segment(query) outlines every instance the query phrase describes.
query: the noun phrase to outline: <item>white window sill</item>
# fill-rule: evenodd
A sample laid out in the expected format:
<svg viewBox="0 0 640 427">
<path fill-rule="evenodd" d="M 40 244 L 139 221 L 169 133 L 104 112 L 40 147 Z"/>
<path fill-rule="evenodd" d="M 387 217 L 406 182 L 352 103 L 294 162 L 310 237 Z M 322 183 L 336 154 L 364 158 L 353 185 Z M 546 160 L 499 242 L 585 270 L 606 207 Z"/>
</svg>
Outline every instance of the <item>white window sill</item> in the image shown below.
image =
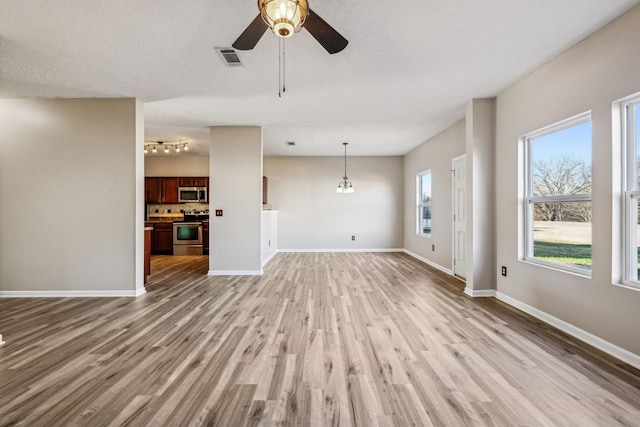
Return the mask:
<svg viewBox="0 0 640 427">
<path fill-rule="evenodd" d="M 618 283 L 612 283 L 613 286 L 619 287 L 638 292 L 640 291 L 640 283 L 636 284 Z"/>
<path fill-rule="evenodd" d="M 584 270 L 577 268 L 566 267 L 560 264 L 546 262 L 533 258 L 525 258 L 518 261 L 528 264 L 542 267 L 560 272 L 569 274 L 583 278 L 591 279 L 592 275 L 590 270 Z"/>
<path fill-rule="evenodd" d="M 429 239 L 433 236 L 430 234 L 423 234 L 417 233 L 415 234 L 419 237 L 425 238 L 429 238 Z"/>
</svg>

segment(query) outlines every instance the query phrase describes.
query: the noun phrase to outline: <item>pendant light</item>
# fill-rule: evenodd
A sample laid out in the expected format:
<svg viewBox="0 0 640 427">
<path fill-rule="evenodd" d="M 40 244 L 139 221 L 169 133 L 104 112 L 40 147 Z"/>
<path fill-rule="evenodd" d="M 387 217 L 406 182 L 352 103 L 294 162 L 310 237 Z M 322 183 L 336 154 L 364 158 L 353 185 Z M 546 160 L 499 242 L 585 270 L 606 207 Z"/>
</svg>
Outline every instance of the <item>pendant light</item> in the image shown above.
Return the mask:
<svg viewBox="0 0 640 427">
<path fill-rule="evenodd" d="M 343 180 L 339 182 L 336 192 L 340 194 L 351 193 L 355 191 L 351 182 L 347 176 L 347 158 L 346 151 L 348 143 L 344 141 L 344 173 Z"/>
</svg>

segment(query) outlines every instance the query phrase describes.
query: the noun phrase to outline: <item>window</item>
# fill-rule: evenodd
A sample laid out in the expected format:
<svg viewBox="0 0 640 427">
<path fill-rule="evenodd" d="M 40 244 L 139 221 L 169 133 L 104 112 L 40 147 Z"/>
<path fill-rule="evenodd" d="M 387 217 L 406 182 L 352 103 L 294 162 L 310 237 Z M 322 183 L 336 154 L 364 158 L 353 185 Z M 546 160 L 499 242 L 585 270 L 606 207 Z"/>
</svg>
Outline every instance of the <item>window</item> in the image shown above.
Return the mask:
<svg viewBox="0 0 640 427">
<path fill-rule="evenodd" d="M 591 158 L 592 138 L 590 113 L 586 113 L 545 128 L 525 136 L 525 210 L 525 259 L 529 261 L 587 275 L 591 274 L 592 255 L 591 192 Z"/>
<path fill-rule="evenodd" d="M 624 104 L 623 126 L 625 163 L 624 172 L 624 244 L 623 259 L 624 283 L 631 286 L 640 287 L 640 217 L 639 213 L 640 207 L 640 98 L 636 98 Z"/>
<path fill-rule="evenodd" d="M 426 236 L 430 237 L 432 229 L 432 175 L 430 170 L 417 174 L 417 231 L 418 235 Z"/>
</svg>

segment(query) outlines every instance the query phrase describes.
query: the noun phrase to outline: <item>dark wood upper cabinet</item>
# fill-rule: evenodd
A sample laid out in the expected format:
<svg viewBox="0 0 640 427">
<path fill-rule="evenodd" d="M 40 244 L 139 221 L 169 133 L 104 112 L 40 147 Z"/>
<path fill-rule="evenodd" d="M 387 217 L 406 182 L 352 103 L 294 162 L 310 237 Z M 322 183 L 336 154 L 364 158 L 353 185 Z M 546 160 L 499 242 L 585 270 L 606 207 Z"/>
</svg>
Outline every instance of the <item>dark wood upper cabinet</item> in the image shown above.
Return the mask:
<svg viewBox="0 0 640 427">
<path fill-rule="evenodd" d="M 193 178 L 193 186 L 198 187 L 206 187 L 208 186 L 209 178 L 207 177 L 197 177 Z"/>
<path fill-rule="evenodd" d="M 145 178 L 145 203 L 153 203 L 155 204 L 162 203 L 162 195 L 161 178 Z"/>
<path fill-rule="evenodd" d="M 193 187 L 194 185 L 194 178 L 192 177 L 180 177 L 179 180 L 179 186 L 182 187 Z"/>
<path fill-rule="evenodd" d="M 265 176 L 263 176 L 262 183 L 262 203 L 264 204 L 268 204 L 268 178 Z"/>
<path fill-rule="evenodd" d="M 145 202 L 155 204 L 175 204 L 179 203 L 179 198 L 178 187 L 209 187 L 209 177 L 147 177 L 145 180 Z"/>
<path fill-rule="evenodd" d="M 208 184 L 208 177 L 180 177 L 179 180 L 179 186 L 182 187 L 206 187 Z"/>
<path fill-rule="evenodd" d="M 162 203 L 179 203 L 178 192 L 178 178 L 162 178 Z"/>
</svg>

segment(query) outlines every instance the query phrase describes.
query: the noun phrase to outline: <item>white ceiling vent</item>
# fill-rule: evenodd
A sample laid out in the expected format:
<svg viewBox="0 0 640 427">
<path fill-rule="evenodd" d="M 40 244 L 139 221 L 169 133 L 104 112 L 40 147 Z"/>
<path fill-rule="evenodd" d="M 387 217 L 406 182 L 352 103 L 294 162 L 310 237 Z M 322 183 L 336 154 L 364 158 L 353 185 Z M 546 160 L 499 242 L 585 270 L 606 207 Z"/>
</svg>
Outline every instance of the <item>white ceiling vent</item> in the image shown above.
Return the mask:
<svg viewBox="0 0 640 427">
<path fill-rule="evenodd" d="M 226 66 L 231 67 L 242 67 L 243 65 L 240 60 L 236 52 L 233 48 L 215 48 L 218 52 Z"/>
</svg>

